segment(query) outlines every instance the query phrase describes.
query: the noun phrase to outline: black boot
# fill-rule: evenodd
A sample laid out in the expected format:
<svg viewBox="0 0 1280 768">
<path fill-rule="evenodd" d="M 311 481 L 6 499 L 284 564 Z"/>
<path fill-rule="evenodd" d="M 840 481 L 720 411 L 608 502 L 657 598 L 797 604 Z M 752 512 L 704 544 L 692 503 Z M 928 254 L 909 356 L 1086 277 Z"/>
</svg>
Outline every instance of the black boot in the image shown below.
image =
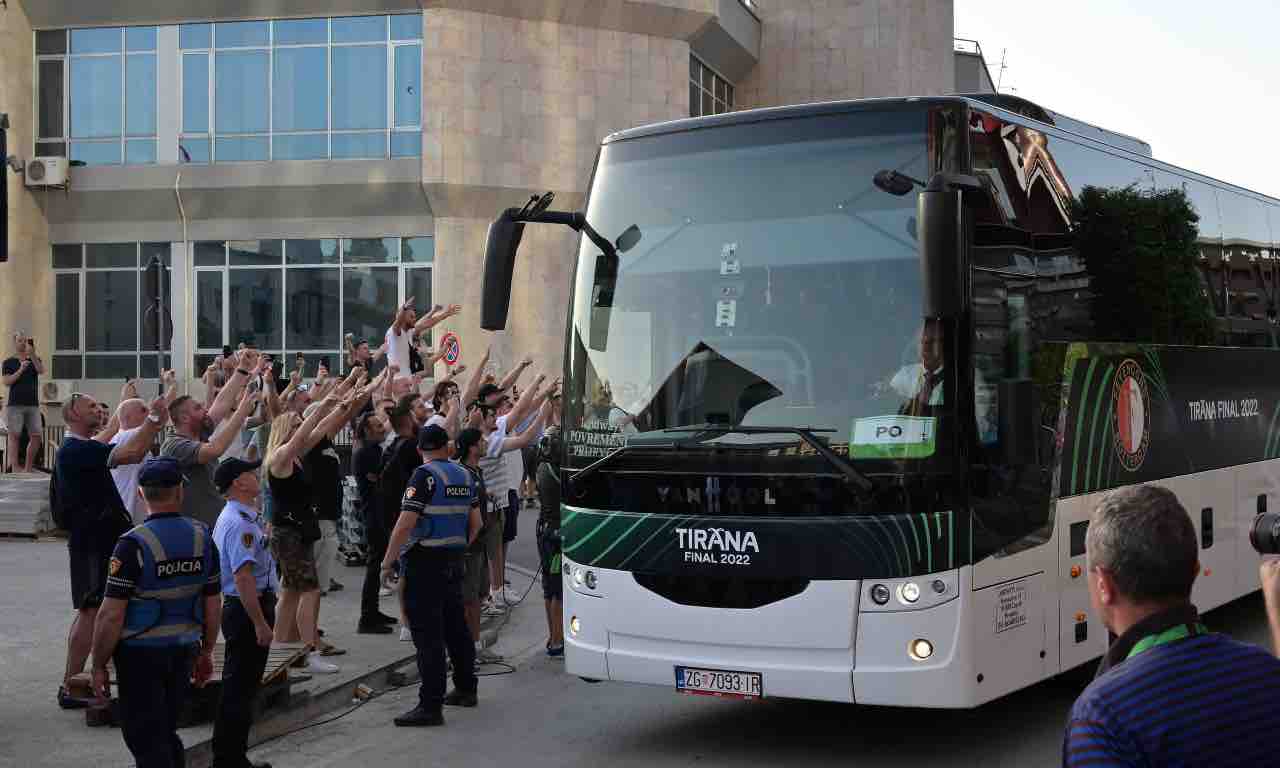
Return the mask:
<svg viewBox="0 0 1280 768">
<path fill-rule="evenodd" d="M 444 704 L 448 706 L 456 706 L 472 708 L 477 706 L 478 702 L 477 692 L 466 692 L 455 689 L 444 697 Z"/>
<path fill-rule="evenodd" d="M 445 724 L 441 711 L 428 711 L 419 706 L 393 720 L 394 724 L 400 727 L 420 727 L 441 726 Z"/>
</svg>

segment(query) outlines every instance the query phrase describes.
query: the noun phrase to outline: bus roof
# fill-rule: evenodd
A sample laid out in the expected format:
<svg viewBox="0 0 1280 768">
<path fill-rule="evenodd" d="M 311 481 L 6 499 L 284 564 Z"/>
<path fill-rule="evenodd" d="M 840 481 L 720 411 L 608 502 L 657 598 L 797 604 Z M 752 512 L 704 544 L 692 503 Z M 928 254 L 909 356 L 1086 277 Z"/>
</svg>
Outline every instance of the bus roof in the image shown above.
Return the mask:
<svg viewBox="0 0 1280 768">
<path fill-rule="evenodd" d="M 679 119 L 640 126 L 613 133 L 604 138 L 602 144 L 625 140 L 713 127 L 745 124 L 781 119 L 799 118 L 880 109 L 904 108 L 910 106 L 928 107 L 961 104 L 982 109 L 1003 112 L 1021 122 L 1035 124 L 1082 139 L 1133 159 L 1239 192 L 1243 192 L 1275 205 L 1280 205 L 1280 199 L 1156 159 L 1152 156 L 1149 144 L 1141 139 L 1115 132 L 1053 112 L 1020 97 L 1001 94 L 963 94 L 949 96 L 874 98 L 824 102 L 736 111 L 710 116 Z"/>
</svg>

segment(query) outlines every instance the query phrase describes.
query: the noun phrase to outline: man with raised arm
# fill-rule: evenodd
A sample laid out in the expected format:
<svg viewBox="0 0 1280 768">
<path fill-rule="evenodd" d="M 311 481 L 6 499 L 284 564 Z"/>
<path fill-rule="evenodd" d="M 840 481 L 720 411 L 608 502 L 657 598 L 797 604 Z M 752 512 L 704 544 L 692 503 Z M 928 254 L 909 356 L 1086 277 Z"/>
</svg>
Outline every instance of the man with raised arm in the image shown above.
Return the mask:
<svg viewBox="0 0 1280 768">
<path fill-rule="evenodd" d="M 399 307 L 386 334 L 385 340 L 387 352 L 388 364 L 396 366 L 398 370 L 396 382 L 402 393 L 413 385 L 413 372 L 410 360 L 410 351 L 419 335 L 443 321 L 460 313 L 462 306 L 457 304 L 434 310 L 419 319 L 414 308 L 414 297 L 410 297 L 406 302 Z"/>
</svg>

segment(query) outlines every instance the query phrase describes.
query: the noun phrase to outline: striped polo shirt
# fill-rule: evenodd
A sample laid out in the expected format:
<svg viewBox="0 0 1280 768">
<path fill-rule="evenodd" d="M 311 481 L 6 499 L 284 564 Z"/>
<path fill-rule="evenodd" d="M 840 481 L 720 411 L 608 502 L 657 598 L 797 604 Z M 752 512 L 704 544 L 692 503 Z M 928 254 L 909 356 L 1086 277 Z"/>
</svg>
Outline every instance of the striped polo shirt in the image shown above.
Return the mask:
<svg viewBox="0 0 1280 768">
<path fill-rule="evenodd" d="M 1063 766 L 1146 766 L 1168 768 L 1183 766 L 1255 766 L 1280 765 L 1280 749 L 1273 740 L 1280 731 L 1280 661 L 1267 651 L 1220 634 L 1205 633 L 1179 639 L 1141 651 L 1108 670 L 1090 684 L 1074 704 L 1063 744 Z"/>
</svg>

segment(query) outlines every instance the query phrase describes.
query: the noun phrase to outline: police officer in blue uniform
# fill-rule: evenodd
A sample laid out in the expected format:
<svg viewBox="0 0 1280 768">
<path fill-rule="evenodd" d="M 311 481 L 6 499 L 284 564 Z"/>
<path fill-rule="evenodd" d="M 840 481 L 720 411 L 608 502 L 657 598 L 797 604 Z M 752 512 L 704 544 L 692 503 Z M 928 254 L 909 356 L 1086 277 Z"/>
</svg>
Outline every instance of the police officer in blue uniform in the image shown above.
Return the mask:
<svg viewBox="0 0 1280 768">
<path fill-rule="evenodd" d="M 140 471 L 137 484 L 147 507 L 147 520 L 118 539 L 109 564 L 105 599 L 96 619 L 92 654 L 94 688 L 99 697 L 108 698 L 107 660 L 114 659 L 120 704 L 122 735 L 139 768 L 184 766 L 184 747 L 176 732 L 178 716 L 189 693 L 193 673 L 196 686 L 203 686 L 213 671 L 212 655 L 219 627 L 219 555 L 205 524 L 182 515 L 184 477 L 176 460 L 167 457 L 147 459 Z"/>
<path fill-rule="evenodd" d="M 275 565 L 256 503 L 260 488 L 258 469 L 262 463 L 230 458 L 221 462 L 215 470 L 214 484 L 227 501 L 215 524 L 213 537 L 220 554 L 221 589 L 224 598 L 221 625 L 225 643 L 222 697 L 213 735 L 213 768 L 271 768 L 265 763 L 251 763 L 246 756 L 248 735 L 252 722 L 252 708 L 265 668 L 272 639 L 278 583 Z"/>
<path fill-rule="evenodd" d="M 477 680 L 474 667 L 476 650 L 464 615 L 462 588 L 465 550 L 482 526 L 478 493 L 472 476 L 466 468 L 449 460 L 451 450 L 449 434 L 439 426 L 431 425 L 420 430 L 417 448 L 425 463 L 414 471 L 402 498 L 401 513 L 394 528 L 381 567 L 384 584 L 392 577 L 399 555 L 404 552 L 404 605 L 416 650 L 421 682 L 418 707 L 393 720 L 396 726 L 443 726 L 442 705 L 473 707 L 477 705 Z M 446 646 L 453 663 L 454 690 L 446 696 Z"/>
</svg>

